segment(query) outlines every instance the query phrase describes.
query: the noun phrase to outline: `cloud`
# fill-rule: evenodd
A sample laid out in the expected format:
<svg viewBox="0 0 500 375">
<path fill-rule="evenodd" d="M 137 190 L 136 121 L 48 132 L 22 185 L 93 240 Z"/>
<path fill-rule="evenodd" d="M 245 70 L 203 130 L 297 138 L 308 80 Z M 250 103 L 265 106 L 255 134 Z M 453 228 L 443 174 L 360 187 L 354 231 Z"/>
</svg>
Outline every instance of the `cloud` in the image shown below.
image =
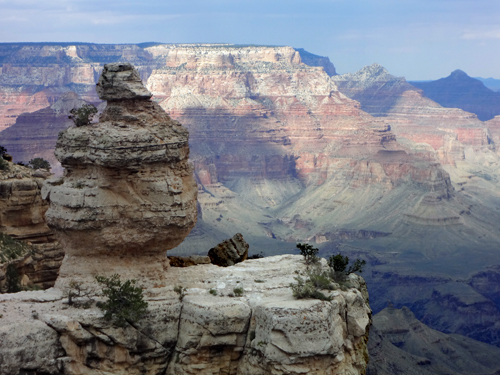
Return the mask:
<svg viewBox="0 0 500 375">
<path fill-rule="evenodd" d="M 467 31 L 462 35 L 462 39 L 469 40 L 474 40 L 495 39 L 500 39 L 500 29 L 495 29 L 497 30 L 477 31 Z"/>
</svg>

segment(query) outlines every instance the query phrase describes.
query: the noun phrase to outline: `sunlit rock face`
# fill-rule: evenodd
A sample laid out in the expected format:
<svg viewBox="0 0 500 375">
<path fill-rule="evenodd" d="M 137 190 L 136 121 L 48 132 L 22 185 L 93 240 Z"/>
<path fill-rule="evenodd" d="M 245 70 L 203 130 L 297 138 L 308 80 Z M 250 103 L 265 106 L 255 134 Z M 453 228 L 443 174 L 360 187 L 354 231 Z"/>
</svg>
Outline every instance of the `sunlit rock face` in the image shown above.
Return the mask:
<svg viewBox="0 0 500 375">
<path fill-rule="evenodd" d="M 155 285 L 162 286 L 163 273 L 168 264 L 165 251 L 177 246 L 188 234 L 196 222 L 196 199 L 197 189 L 192 175 L 193 169 L 189 162 L 188 131 L 172 119 L 155 103 L 149 100 L 150 95 L 140 82 L 139 75 L 130 64 L 110 64 L 105 67 L 102 79 L 114 74 L 114 82 L 108 85 L 100 84 L 99 95 L 104 98 L 111 98 L 98 123 L 79 127 L 70 127 L 59 135 L 55 154 L 65 169 L 64 178 L 50 180 L 43 193 L 50 201 L 50 207 L 46 215 L 49 226 L 56 232 L 67 253 L 57 283 L 62 284 L 67 278 L 91 278 L 96 274 L 109 274 L 118 273 L 133 276 L 145 274 L 146 279 Z"/>
</svg>

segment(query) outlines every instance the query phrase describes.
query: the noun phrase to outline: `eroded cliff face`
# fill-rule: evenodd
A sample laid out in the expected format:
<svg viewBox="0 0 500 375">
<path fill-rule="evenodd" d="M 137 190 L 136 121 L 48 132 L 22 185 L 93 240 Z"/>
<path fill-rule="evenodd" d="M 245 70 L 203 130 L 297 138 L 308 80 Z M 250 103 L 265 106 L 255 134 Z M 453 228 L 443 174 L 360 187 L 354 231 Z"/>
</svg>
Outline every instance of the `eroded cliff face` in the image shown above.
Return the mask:
<svg viewBox="0 0 500 375">
<path fill-rule="evenodd" d="M 54 285 L 64 253 L 62 248 L 56 240 L 54 235 L 47 225 L 44 215 L 48 208 L 48 203 L 41 198 L 41 188 L 44 181 L 50 174 L 41 170 L 36 171 L 29 168 L 9 163 L 8 170 L 0 171 L 0 231 L 16 239 L 21 240 L 30 245 L 31 251 L 12 261 L 18 270 L 23 287 L 36 285 L 45 289 Z M 4 281 L 7 261 L 0 265 L 0 282 Z"/>
<path fill-rule="evenodd" d="M 369 375 L 375 375 L 379 374 L 392 375 L 404 373 L 410 375 L 431 375 L 483 373 L 494 373 L 500 366 L 499 356 L 500 348 L 482 343 L 460 335 L 448 335 L 430 328 L 416 319 L 414 314 L 406 307 L 399 309 L 387 307 L 373 317 L 373 325 L 370 331 L 369 349 L 370 353 Z"/>
<path fill-rule="evenodd" d="M 95 307 L 85 310 L 66 305 L 61 291 L 53 289 L 42 292 L 23 292 L 11 295 L 0 295 L 3 308 L 0 326 L 0 373 L 17 374 L 21 369 L 35 373 L 64 374 L 73 375 L 102 373 L 125 374 L 271 374 L 345 374 L 356 375 L 365 373 L 368 359 L 367 344 L 370 315 L 365 284 L 361 277 L 351 275 L 350 282 L 355 286 L 346 291 L 332 291 L 332 302 L 316 300 L 295 300 L 288 286 L 297 272 L 304 274 L 307 268 L 301 256 L 286 255 L 255 260 L 248 260 L 231 267 L 218 267 L 211 264 L 180 268 L 170 268 L 165 275 L 168 286 L 162 294 L 148 300 L 149 305 L 147 315 L 135 324 L 117 328 L 103 320 L 102 312 Z M 176 284 L 187 288 L 187 293 L 181 302 L 173 289 Z M 229 297 L 238 286 L 244 290 L 243 297 Z"/>
<path fill-rule="evenodd" d="M 385 117 L 399 139 L 407 139 L 417 144 L 427 144 L 442 164 L 455 166 L 466 158 L 465 151 L 467 147 L 480 152 L 495 151 L 495 145 L 492 141 L 488 128 L 475 115 L 456 108 L 445 108 L 425 96 L 422 90 L 411 85 L 402 77 L 396 77 L 390 74 L 381 65 L 373 64 L 362 69 L 355 73 L 333 77 L 341 92 L 361 103 L 361 108 L 371 114 L 378 117 Z M 421 147 L 420 152 L 426 152 Z"/>
</svg>

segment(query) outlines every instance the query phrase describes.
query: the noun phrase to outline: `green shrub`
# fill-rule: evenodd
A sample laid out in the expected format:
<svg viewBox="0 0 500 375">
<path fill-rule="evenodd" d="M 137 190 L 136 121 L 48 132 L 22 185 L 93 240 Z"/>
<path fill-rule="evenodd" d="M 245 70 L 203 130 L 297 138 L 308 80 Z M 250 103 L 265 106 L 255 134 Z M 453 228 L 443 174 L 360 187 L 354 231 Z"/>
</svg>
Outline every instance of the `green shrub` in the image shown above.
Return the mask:
<svg viewBox="0 0 500 375">
<path fill-rule="evenodd" d="M 94 290 L 91 290 L 83 286 L 81 283 L 74 280 L 71 280 L 65 293 L 68 298 L 68 305 L 73 306 L 78 308 L 82 308 L 86 309 L 90 308 L 94 301 L 94 299 L 90 297 L 94 294 Z"/>
<path fill-rule="evenodd" d="M 17 240 L 3 233 L 0 233 L 0 263 L 5 263 L 10 261 L 21 257 L 31 252 L 33 252 L 33 248 L 25 243 Z"/>
<path fill-rule="evenodd" d="M 98 302 L 97 306 L 104 311 L 104 318 L 109 321 L 120 327 L 125 326 L 127 322 L 132 323 L 136 322 L 144 316 L 147 310 L 148 304 L 144 299 L 142 288 L 135 286 L 137 280 L 127 280 L 123 283 L 117 273 L 109 277 L 97 276 L 95 278 L 98 283 L 103 285 L 102 294 L 108 299 L 104 302 Z"/>
<path fill-rule="evenodd" d="M 17 269 L 13 263 L 9 263 L 7 266 L 5 276 L 5 281 L 6 279 L 5 285 L 6 293 L 16 293 L 22 290 L 20 283 L 20 276 L 17 270 Z"/>
<path fill-rule="evenodd" d="M 305 257 L 304 258 L 306 265 L 318 263 L 319 262 L 319 258 L 317 256 L 319 250 L 311 245 L 304 243 L 297 243 L 296 246 L 300 251 L 300 254 Z"/>
<path fill-rule="evenodd" d="M 31 159 L 28 164 L 28 166 L 34 169 L 44 169 L 49 170 L 52 168 L 51 167 L 50 163 L 46 160 L 42 158 L 36 157 L 38 158 Z"/>
<path fill-rule="evenodd" d="M 98 113 L 97 109 L 94 105 L 90 104 L 85 104 L 77 109 L 75 108 L 70 111 L 71 115 L 69 117 L 74 123 L 78 127 L 90 124 L 93 116 Z"/>
<path fill-rule="evenodd" d="M 243 288 L 239 287 L 238 288 L 234 288 L 233 291 L 233 292 L 236 297 L 240 297 L 243 296 L 244 292 Z"/>
<path fill-rule="evenodd" d="M 182 302 L 186 294 L 187 288 L 186 288 L 181 285 L 174 287 L 174 291 L 178 294 L 179 298 L 180 301 Z"/>
<path fill-rule="evenodd" d="M 212 295 L 216 296 L 218 293 L 216 289 L 213 288 L 209 290 L 209 293 Z"/>
<path fill-rule="evenodd" d="M 9 163 L 2 158 L 0 158 L 0 170 L 9 170 Z"/>
<path fill-rule="evenodd" d="M 294 279 L 296 280 L 296 283 L 292 283 L 289 285 L 292 290 L 293 296 L 298 299 L 304 299 L 309 298 L 318 299 L 326 301 L 332 301 L 332 296 L 327 296 L 318 289 L 310 279 L 304 280 L 301 276 L 297 275 Z"/>
<path fill-rule="evenodd" d="M 326 271 L 322 271 L 318 268 L 317 268 L 308 272 L 309 279 L 312 284 L 318 289 L 324 289 L 333 290 L 334 288 L 332 282 L 331 272 Z"/>
<path fill-rule="evenodd" d="M 342 256 L 339 252 L 339 254 L 331 256 L 328 260 L 328 264 L 330 268 L 334 270 L 334 277 L 335 281 L 344 281 L 349 274 L 356 272 L 362 273 L 363 268 L 367 262 L 364 260 L 356 259 L 353 265 L 348 268 L 347 267 L 349 263 L 349 258 L 346 256 Z"/>
</svg>

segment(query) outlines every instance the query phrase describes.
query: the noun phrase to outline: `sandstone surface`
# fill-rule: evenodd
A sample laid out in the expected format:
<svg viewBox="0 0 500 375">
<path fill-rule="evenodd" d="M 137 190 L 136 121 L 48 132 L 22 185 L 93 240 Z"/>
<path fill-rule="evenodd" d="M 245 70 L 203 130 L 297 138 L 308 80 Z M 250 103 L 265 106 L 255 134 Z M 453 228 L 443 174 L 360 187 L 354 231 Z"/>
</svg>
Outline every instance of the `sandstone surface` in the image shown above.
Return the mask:
<svg viewBox="0 0 500 375">
<path fill-rule="evenodd" d="M 188 162 L 189 151 L 187 130 L 173 120 L 155 103 L 146 97 L 130 99 L 130 92 L 119 79 L 138 76 L 131 64 L 121 64 L 122 74 L 116 75 L 113 85 L 101 86 L 100 96 L 105 97 L 113 96 L 97 123 L 78 127 L 71 127 L 60 133 L 56 147 L 56 156 L 65 169 L 64 176 L 47 181 L 42 193 L 50 202 L 50 207 L 46 214 L 48 224 L 54 230 L 66 253 L 57 283 L 62 285 L 71 278 L 92 283 L 94 275 L 128 274 L 132 278 L 147 277 L 147 286 L 164 286 L 163 274 L 169 264 L 164 252 L 176 246 L 185 238 L 196 222 L 196 187 L 192 174 L 192 168 Z M 119 92 L 123 92 L 124 99 L 118 100 Z"/>
<path fill-rule="evenodd" d="M 9 163 L 9 170 L 0 171 L 0 228 L 1 232 L 30 245 L 31 250 L 18 258 L 11 260 L 18 270 L 23 285 L 36 286 L 46 288 L 54 285 L 64 253 L 62 248 L 56 240 L 54 235 L 47 225 L 44 215 L 48 208 L 48 203 L 41 196 L 41 189 L 45 179 L 40 171 L 36 171 L 30 168 Z M 6 261 L 3 265 L 0 260 L 0 283 L 5 277 Z"/>
<path fill-rule="evenodd" d="M 135 324 L 117 328 L 104 321 L 102 312 L 94 306 L 87 310 L 65 305 L 66 299 L 61 291 L 53 289 L 41 292 L 24 292 L 8 295 L 0 295 L 2 317 L 0 321 L 0 374 L 16 374 L 22 372 L 57 374 L 195 374 L 350 374 L 355 375 L 365 373 L 368 358 L 366 346 L 371 311 L 365 298 L 366 286 L 359 276 L 351 275 L 350 280 L 354 287 L 345 291 L 332 291 L 333 300 L 329 302 L 317 300 L 295 300 L 288 286 L 297 272 L 304 274 L 307 269 L 302 256 L 286 255 L 241 262 L 225 268 L 209 264 L 183 268 L 170 268 L 165 275 L 168 286 L 161 295 L 150 297 L 147 316 Z M 175 284 L 187 288 L 187 294 L 181 301 L 173 290 Z M 235 287 L 244 288 L 243 297 L 228 297 Z M 217 295 L 210 294 L 210 290 L 217 290 Z"/>
</svg>

